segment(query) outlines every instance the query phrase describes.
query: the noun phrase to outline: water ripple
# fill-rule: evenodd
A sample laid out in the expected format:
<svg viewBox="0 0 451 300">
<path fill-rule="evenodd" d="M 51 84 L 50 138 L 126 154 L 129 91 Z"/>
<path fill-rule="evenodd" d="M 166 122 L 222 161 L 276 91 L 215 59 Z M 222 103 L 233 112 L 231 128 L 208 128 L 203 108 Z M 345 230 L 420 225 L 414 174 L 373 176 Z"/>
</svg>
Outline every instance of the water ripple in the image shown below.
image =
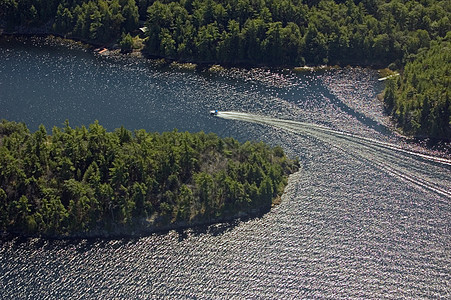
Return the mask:
<svg viewBox="0 0 451 300">
<path fill-rule="evenodd" d="M 41 122 L 48 128 L 61 125 L 67 117 L 75 127 L 97 119 L 110 130 L 122 125 L 131 129 L 209 131 L 243 140 L 252 139 L 280 145 L 292 156 L 299 156 L 302 170 L 291 176 L 281 204 L 260 218 L 152 235 L 137 239 L 105 240 L 58 240 L 2 238 L 0 248 L 0 299 L 151 299 L 155 298 L 212 299 L 265 299 L 336 298 L 348 299 L 451 298 L 451 248 L 449 192 L 451 188 L 451 172 L 446 159 L 436 157 L 428 151 L 409 148 L 395 135 L 382 129 L 389 126 L 375 95 L 382 90 L 375 71 L 364 69 L 347 69 L 313 73 L 294 74 L 287 71 L 276 72 L 264 69 L 233 69 L 217 73 L 176 71 L 145 61 L 95 56 L 83 49 L 44 44 L 38 40 L 6 43 L 0 39 L 0 117 L 28 123 L 33 131 Z M 211 109 L 240 112 L 228 114 L 228 119 L 210 117 L 207 112 Z"/>
</svg>

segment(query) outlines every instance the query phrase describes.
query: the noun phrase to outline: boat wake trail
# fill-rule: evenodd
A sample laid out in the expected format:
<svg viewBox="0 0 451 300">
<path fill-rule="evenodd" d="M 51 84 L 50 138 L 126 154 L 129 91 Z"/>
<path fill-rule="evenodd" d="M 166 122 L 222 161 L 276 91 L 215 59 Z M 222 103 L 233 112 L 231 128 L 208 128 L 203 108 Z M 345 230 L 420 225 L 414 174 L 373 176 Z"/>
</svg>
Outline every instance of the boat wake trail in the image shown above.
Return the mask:
<svg viewBox="0 0 451 300">
<path fill-rule="evenodd" d="M 217 116 L 221 118 L 261 124 L 288 131 L 295 134 L 312 137 L 321 142 L 329 145 L 360 161 L 384 171 L 393 176 L 399 179 L 409 183 L 419 188 L 424 189 L 445 197 L 451 198 L 451 160 L 424 154 L 401 148 L 397 145 L 336 130 L 315 124 L 274 118 L 239 112 L 220 112 Z"/>
</svg>

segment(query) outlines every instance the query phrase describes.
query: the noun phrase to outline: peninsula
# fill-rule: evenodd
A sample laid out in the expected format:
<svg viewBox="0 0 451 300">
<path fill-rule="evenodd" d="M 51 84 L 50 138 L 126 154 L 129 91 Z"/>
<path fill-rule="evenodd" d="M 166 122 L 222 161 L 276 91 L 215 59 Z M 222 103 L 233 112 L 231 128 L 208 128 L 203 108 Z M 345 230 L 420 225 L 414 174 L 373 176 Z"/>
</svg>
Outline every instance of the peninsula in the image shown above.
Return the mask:
<svg viewBox="0 0 451 300">
<path fill-rule="evenodd" d="M 139 235 L 164 229 L 175 228 L 225 221 L 247 216 L 256 216 L 268 211 L 274 202 L 278 202 L 287 183 L 288 175 L 298 170 L 298 161 L 288 159 L 280 147 L 271 148 L 265 144 L 248 142 L 241 144 L 232 138 L 220 138 L 214 134 L 180 132 L 176 130 L 160 134 L 137 130 L 133 133 L 122 127 L 109 133 L 97 122 L 86 127 L 71 128 L 68 123 L 62 128 L 54 127 L 50 136 L 42 124 L 35 133 L 30 133 L 25 124 L 2 120 L 0 126 L 0 230 L 5 232 L 55 237 L 122 236 Z"/>
</svg>

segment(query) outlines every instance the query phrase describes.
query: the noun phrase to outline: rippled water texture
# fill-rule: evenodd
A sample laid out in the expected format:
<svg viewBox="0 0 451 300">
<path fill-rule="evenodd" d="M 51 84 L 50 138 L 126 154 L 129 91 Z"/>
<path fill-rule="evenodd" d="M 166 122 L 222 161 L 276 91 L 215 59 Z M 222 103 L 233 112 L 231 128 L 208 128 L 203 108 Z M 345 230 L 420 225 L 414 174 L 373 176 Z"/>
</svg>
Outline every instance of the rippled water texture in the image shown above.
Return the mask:
<svg viewBox="0 0 451 300">
<path fill-rule="evenodd" d="M 83 50 L 48 46 L 27 40 L 27 45 L 2 42 L 0 50 L 0 117 L 16 121 L 25 121 L 33 131 L 42 122 L 48 129 L 69 119 L 75 127 L 97 119 L 110 130 L 122 125 L 131 129 L 209 131 L 243 140 L 250 139 L 281 145 L 289 154 L 300 158 L 302 170 L 291 177 L 281 204 L 262 217 L 246 221 L 154 235 L 137 239 L 56 241 L 29 239 L 3 240 L 0 249 L 0 298 L 12 299 L 63 298 L 199 298 L 203 299 L 242 298 L 282 299 L 307 298 L 379 299 L 384 298 L 451 298 L 451 241 L 450 236 L 451 162 L 417 149 L 409 149 L 390 129 L 375 95 L 382 90 L 375 71 L 357 68 L 295 75 L 287 71 L 273 72 L 261 69 L 245 70 L 234 69 L 219 73 L 185 72 L 156 67 L 150 62 L 97 57 Z M 209 109 L 220 109 L 219 117 L 208 116 Z"/>
</svg>

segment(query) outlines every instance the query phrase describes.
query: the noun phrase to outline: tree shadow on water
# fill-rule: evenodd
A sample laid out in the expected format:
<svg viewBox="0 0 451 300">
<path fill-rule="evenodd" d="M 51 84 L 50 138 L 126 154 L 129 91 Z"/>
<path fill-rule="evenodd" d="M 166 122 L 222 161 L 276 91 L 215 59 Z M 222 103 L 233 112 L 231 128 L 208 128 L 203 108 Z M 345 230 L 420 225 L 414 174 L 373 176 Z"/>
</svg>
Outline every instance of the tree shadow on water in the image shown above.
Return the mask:
<svg viewBox="0 0 451 300">
<path fill-rule="evenodd" d="M 21 249 L 19 248 L 34 249 L 40 249 L 48 251 L 64 249 L 72 249 L 80 253 L 88 252 L 95 248 L 106 248 L 117 249 L 127 245 L 138 243 L 141 239 L 153 236 L 159 236 L 163 237 L 175 232 L 179 242 L 183 242 L 193 236 L 209 235 L 215 237 L 220 236 L 231 231 L 243 223 L 253 220 L 262 218 L 268 211 L 262 212 L 226 220 L 208 221 L 202 224 L 192 224 L 176 225 L 166 228 L 156 229 L 136 235 L 121 235 L 106 237 L 45 237 L 21 236 L 16 234 L 2 233 L 0 236 L 0 248 Z"/>
<path fill-rule="evenodd" d="M 222 235 L 227 232 L 232 230 L 242 222 L 242 220 L 239 219 L 231 221 L 218 223 L 206 225 L 200 225 L 192 227 L 184 228 L 175 230 L 178 235 L 178 241 L 180 242 L 186 240 L 190 236 L 198 236 L 205 235 L 218 236 Z"/>
<path fill-rule="evenodd" d="M 117 237 L 105 238 L 99 237 L 91 238 L 69 237 L 60 238 L 40 237 L 23 236 L 11 234 L 2 234 L 0 237 L 0 248 L 7 249 L 14 249 L 18 250 L 20 249 L 49 251 L 68 250 L 72 249 L 74 252 L 83 253 L 88 252 L 96 248 L 106 248 L 117 249 L 128 244 L 137 242 L 141 237 Z"/>
<path fill-rule="evenodd" d="M 208 235 L 216 237 L 224 234 L 233 230 L 242 224 L 252 220 L 261 219 L 267 212 L 251 216 L 245 216 L 225 221 L 220 221 L 216 223 L 212 223 L 177 229 L 178 239 L 179 242 L 183 241 L 187 239 L 191 236 L 195 236 Z"/>
</svg>

